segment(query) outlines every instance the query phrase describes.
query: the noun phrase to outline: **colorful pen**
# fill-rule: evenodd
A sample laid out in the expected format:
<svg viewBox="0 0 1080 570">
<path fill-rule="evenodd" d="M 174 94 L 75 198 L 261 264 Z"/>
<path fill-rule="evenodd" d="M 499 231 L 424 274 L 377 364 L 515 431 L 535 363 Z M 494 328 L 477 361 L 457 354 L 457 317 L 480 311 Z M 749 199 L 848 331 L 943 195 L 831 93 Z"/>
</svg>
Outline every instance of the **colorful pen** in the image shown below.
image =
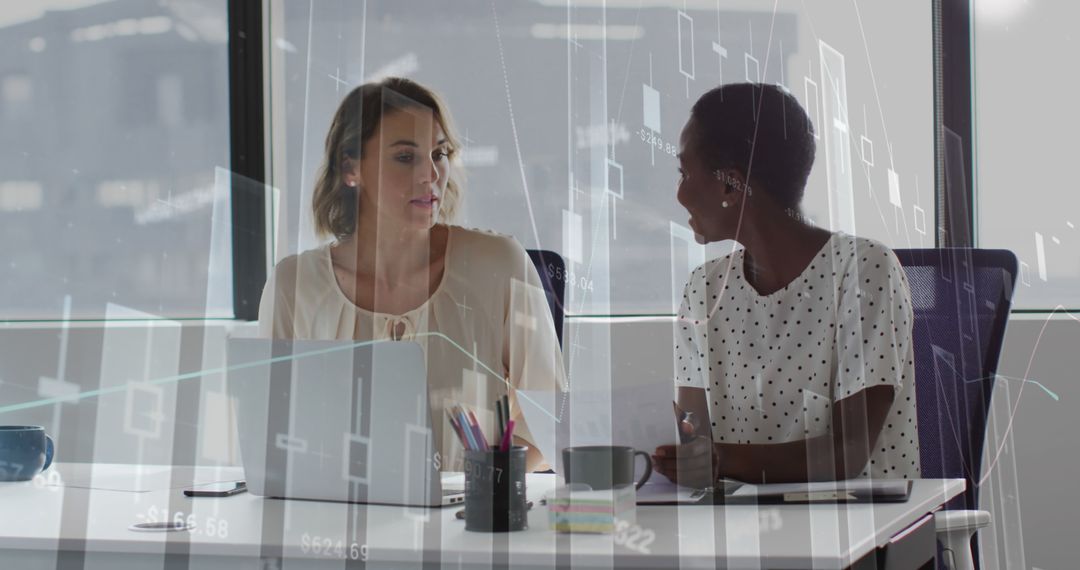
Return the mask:
<svg viewBox="0 0 1080 570">
<path fill-rule="evenodd" d="M 468 410 L 468 416 L 470 420 L 472 428 L 475 430 L 475 437 L 480 447 L 477 449 L 486 450 L 490 448 L 483 432 L 475 415 L 472 410 Z"/>
<path fill-rule="evenodd" d="M 449 421 L 457 436 L 462 443 L 463 447 L 468 448 L 468 442 L 458 422 L 454 419 L 453 415 L 450 410 L 445 410 Z"/>
<path fill-rule="evenodd" d="M 457 413 L 458 421 L 461 425 L 462 430 L 468 441 L 467 449 L 479 449 L 478 443 L 475 439 L 474 434 L 464 412 L 460 407 L 457 407 Z"/>
</svg>

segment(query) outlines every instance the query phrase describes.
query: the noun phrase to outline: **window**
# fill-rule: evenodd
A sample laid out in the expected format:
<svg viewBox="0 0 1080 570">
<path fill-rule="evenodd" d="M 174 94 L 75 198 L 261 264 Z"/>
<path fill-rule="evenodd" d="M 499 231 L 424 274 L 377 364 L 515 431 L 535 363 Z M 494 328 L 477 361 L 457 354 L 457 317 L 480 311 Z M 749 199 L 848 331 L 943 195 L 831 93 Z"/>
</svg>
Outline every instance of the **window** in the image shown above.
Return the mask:
<svg viewBox="0 0 1080 570">
<path fill-rule="evenodd" d="M 1080 308 L 1080 255 L 1076 254 L 1080 239 L 1080 193 L 1075 188 L 1076 129 L 1080 129 L 1080 113 L 1073 96 L 1080 87 L 1080 77 L 1070 72 L 1073 25 L 1080 16 L 1080 6 L 1070 3 L 974 2 L 975 121 L 978 127 L 975 138 L 977 236 L 979 247 L 1011 249 L 1021 262 L 1014 304 L 1014 308 L 1050 310 L 1060 305 L 1070 309 Z M 1034 80 L 1009 70 L 1033 69 L 1036 63 L 1039 69 L 1055 70 Z"/>
<path fill-rule="evenodd" d="M 310 195 L 330 118 L 348 89 L 387 75 L 405 75 L 433 87 L 445 97 L 463 137 L 468 180 L 462 224 L 514 235 L 527 248 L 553 249 L 566 256 L 574 286 L 568 288 L 571 314 L 673 313 L 673 302 L 693 265 L 723 249 L 704 252 L 687 242 L 686 214 L 675 200 L 677 138 L 694 99 L 721 82 L 760 81 L 783 84 L 808 108 L 822 138 L 804 206 L 813 221 L 878 239 L 893 247 L 934 247 L 932 38 L 929 2 L 836 7 L 781 0 L 776 13 L 745 2 L 680 1 L 574 1 L 539 0 L 512 4 L 436 3 L 274 3 L 272 19 L 282 22 L 272 38 L 275 91 L 275 187 L 286 188 L 279 257 L 317 245 L 310 229 Z M 838 214 L 830 221 L 828 188 L 832 188 Z"/>
<path fill-rule="evenodd" d="M 210 270 L 213 235 L 229 229 L 212 221 L 228 220 L 228 178 L 219 176 L 217 168 L 229 168 L 228 66 L 226 0 L 196 0 L 179 3 L 144 2 L 136 0 L 29 2 L 25 7 L 4 7 L 0 22 L 0 156 L 0 268 L 0 320 L 103 318 L 110 303 L 162 317 L 232 317 L 231 297 L 217 290 L 231 287 L 231 267 L 225 262 L 226 273 Z"/>
<path fill-rule="evenodd" d="M 31 111 L 31 103 L 33 99 L 33 84 L 27 74 L 15 72 L 7 75 L 0 83 L 0 97 L 3 107 L 3 117 L 9 124 L 21 120 L 25 120 Z"/>
</svg>

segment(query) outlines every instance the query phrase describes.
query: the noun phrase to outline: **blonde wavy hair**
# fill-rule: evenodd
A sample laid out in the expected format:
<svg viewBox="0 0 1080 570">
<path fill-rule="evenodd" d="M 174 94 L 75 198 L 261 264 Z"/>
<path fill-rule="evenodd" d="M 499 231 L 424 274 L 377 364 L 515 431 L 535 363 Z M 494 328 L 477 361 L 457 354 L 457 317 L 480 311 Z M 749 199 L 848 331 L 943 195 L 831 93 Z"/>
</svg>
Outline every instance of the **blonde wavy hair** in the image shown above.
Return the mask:
<svg viewBox="0 0 1080 570">
<path fill-rule="evenodd" d="M 383 116 L 389 113 L 411 108 L 428 109 L 445 134 L 449 148 L 450 169 L 438 216 L 438 222 L 447 223 L 453 220 L 462 198 L 461 171 L 459 163 L 459 142 L 450 114 L 444 102 L 435 92 L 409 79 L 397 77 L 390 77 L 377 82 L 366 83 L 352 90 L 342 101 L 333 118 L 325 143 L 325 154 L 318 172 L 312 200 L 312 208 L 316 232 L 322 237 L 331 235 L 338 239 L 355 233 L 359 211 L 358 194 L 363 189 L 346 186 L 343 177 L 343 167 L 349 161 L 359 160 L 364 143 L 372 138 Z"/>
</svg>

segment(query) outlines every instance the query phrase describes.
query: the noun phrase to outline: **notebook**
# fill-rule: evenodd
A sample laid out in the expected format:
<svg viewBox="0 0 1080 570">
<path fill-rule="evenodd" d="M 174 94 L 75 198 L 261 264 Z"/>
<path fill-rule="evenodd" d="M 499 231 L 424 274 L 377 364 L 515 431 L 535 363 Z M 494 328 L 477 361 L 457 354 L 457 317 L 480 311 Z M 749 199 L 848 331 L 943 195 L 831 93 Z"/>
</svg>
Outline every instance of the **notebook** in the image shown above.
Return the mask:
<svg viewBox="0 0 1080 570">
<path fill-rule="evenodd" d="M 637 504 L 642 505 L 700 504 L 840 503 L 905 502 L 910 496 L 912 481 L 903 479 L 852 479 L 843 481 L 770 484 L 756 485 L 727 480 L 714 488 L 696 489 L 678 486 L 667 482 L 655 485 L 647 483 L 638 493 Z"/>
</svg>

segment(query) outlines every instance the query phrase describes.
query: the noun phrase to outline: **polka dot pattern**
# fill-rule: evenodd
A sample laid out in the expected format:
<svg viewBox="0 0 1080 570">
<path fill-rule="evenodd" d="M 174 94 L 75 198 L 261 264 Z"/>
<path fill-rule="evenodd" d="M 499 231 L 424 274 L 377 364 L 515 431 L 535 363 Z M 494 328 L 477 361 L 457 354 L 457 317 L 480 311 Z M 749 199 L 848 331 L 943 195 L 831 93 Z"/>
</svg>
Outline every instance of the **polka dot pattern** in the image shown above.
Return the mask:
<svg viewBox="0 0 1080 570">
<path fill-rule="evenodd" d="M 913 319 L 909 289 L 903 268 L 891 250 L 876 241 L 835 233 L 800 275 L 781 290 L 762 296 L 745 280 L 743 249 L 695 268 L 686 286 L 676 327 L 676 359 L 677 385 L 705 388 L 708 397 L 714 438 L 717 442 L 766 444 L 793 441 L 831 433 L 833 407 L 839 401 L 872 386 L 886 385 L 894 388 L 894 401 L 862 477 L 918 478 L 919 464 L 912 336 Z"/>
</svg>

